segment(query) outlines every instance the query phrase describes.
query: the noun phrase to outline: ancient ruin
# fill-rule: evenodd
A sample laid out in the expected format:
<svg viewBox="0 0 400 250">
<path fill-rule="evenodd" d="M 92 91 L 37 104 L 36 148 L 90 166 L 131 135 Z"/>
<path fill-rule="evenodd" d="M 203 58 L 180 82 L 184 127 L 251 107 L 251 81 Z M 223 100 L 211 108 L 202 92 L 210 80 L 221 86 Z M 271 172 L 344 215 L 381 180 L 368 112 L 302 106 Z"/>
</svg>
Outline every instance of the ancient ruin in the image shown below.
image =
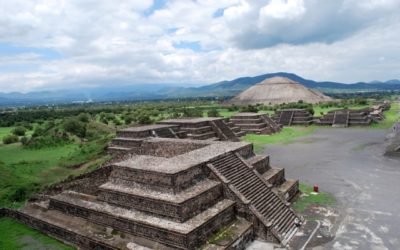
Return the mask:
<svg viewBox="0 0 400 250">
<path fill-rule="evenodd" d="M 275 123 L 267 114 L 263 114 L 253 113 L 247 112 L 249 113 L 239 113 L 231 117 L 229 121 L 233 123 L 235 127 L 239 127 L 241 131 L 246 133 L 263 134 L 271 134 L 279 132 L 282 127 Z"/>
<path fill-rule="evenodd" d="M 298 193 L 298 180 L 285 180 L 284 169 L 270 167 L 269 156 L 253 154 L 253 144 L 240 142 L 208 140 L 199 140 L 200 136 L 193 130 L 189 123 L 183 122 L 182 127 L 173 124 L 177 121 L 167 121 L 162 124 L 131 128 L 119 131 L 118 136 L 112 143 L 109 152 L 123 152 L 124 154 L 108 165 L 90 173 L 78 177 L 43 194 L 20 210 L 2 209 L 1 213 L 16 219 L 51 236 L 84 249 L 134 249 L 139 246 L 155 249 L 243 249 L 247 243 L 257 237 L 272 242 L 286 244 L 297 231 L 302 221 L 293 211 L 288 202 Z M 210 240 L 215 232 L 224 233 L 230 236 L 220 241 Z M 186 133 L 187 139 L 180 139 Z"/>
<path fill-rule="evenodd" d="M 371 124 L 372 120 L 370 117 L 370 113 L 369 110 L 352 110 L 345 109 L 341 110 L 337 110 L 331 111 L 315 121 L 316 125 L 329 125 L 333 127 L 338 127 L 359 126 L 367 126 Z"/>
<path fill-rule="evenodd" d="M 276 123 L 284 126 L 301 125 L 308 125 L 312 124 L 313 120 L 313 117 L 309 110 L 303 109 L 282 109 L 284 110 L 280 110 L 276 111 L 272 118 Z"/>
<path fill-rule="evenodd" d="M 387 147 L 385 151 L 385 155 L 392 156 L 400 156 L 400 122 L 398 122 L 393 125 L 392 132 L 389 134 L 388 139 L 389 142 Z"/>
<path fill-rule="evenodd" d="M 268 105 L 288 103 L 296 103 L 300 101 L 308 103 L 316 103 L 332 101 L 333 99 L 315 90 L 309 89 L 304 86 L 303 85 L 288 78 L 282 77 L 272 77 L 265 80 L 252 86 L 230 100 L 225 103 L 228 104 L 242 105 L 255 104 L 263 104 Z"/>
</svg>

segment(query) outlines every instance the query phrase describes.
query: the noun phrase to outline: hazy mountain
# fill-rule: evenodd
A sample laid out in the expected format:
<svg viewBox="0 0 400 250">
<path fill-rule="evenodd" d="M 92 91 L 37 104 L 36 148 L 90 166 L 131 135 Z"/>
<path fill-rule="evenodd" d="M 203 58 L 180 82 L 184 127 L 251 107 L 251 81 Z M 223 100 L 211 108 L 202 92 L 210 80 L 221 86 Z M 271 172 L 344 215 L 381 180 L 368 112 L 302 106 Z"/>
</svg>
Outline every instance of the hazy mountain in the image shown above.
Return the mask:
<svg viewBox="0 0 400 250">
<path fill-rule="evenodd" d="M 279 76 L 288 78 L 301 84 L 308 88 L 317 89 L 325 93 L 340 91 L 377 91 L 400 90 L 400 80 L 390 80 L 385 82 L 377 81 L 373 81 L 368 83 L 360 82 L 351 84 L 347 84 L 327 81 L 321 82 L 305 79 L 295 74 L 291 73 L 280 72 L 250 77 L 243 77 L 228 81 L 222 81 L 217 83 L 196 87 L 183 87 L 176 84 L 146 84 L 124 85 L 110 87 L 84 88 L 76 90 L 43 91 L 39 92 L 21 93 L 16 92 L 8 93 L 0 93 L 0 105 L 23 105 L 46 104 L 81 102 L 92 101 L 96 102 L 101 101 L 149 100 L 154 99 L 176 98 L 189 97 L 205 97 L 234 96 L 246 89 L 268 78 Z"/>
</svg>

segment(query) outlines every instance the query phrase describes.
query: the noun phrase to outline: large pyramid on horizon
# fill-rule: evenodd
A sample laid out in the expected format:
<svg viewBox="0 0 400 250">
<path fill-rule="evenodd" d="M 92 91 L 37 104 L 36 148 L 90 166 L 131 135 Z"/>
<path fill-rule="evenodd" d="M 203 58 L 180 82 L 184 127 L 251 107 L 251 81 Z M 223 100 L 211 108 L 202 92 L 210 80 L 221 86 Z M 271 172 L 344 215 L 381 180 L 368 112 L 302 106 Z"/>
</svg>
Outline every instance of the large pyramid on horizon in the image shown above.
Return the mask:
<svg viewBox="0 0 400 250">
<path fill-rule="evenodd" d="M 273 104 L 290 103 L 297 102 L 301 100 L 307 103 L 314 103 L 325 102 L 333 100 L 333 99 L 321 93 L 321 92 L 309 89 L 299 83 L 287 78 L 283 77 L 272 77 L 265 80 L 245 90 L 235 97 L 228 101 L 229 104 L 233 104 L 242 105 L 262 103 L 267 105 L 269 104 Z"/>
</svg>

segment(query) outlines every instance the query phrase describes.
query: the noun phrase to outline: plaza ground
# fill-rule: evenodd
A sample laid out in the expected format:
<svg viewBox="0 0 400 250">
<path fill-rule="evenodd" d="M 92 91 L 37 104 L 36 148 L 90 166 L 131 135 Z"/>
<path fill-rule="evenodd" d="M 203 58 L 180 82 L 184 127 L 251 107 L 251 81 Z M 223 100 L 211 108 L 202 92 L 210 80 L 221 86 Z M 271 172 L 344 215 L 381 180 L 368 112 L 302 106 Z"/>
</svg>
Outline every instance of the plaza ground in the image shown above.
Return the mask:
<svg viewBox="0 0 400 250">
<path fill-rule="evenodd" d="M 388 249 L 400 249 L 400 241 L 398 237 L 400 230 L 400 197 L 398 193 L 400 189 L 400 159 L 390 158 L 383 156 L 385 145 L 385 137 L 390 130 L 386 129 L 356 128 L 345 128 L 341 129 L 327 128 L 317 128 L 312 134 L 298 138 L 291 142 L 266 145 L 263 152 L 271 155 L 271 166 L 284 167 L 288 178 L 295 178 L 306 184 L 313 185 L 317 184 L 321 191 L 332 193 L 337 201 L 337 208 L 340 214 L 337 225 L 336 235 L 332 241 L 314 249 L 369 249 L 373 250 Z"/>
</svg>

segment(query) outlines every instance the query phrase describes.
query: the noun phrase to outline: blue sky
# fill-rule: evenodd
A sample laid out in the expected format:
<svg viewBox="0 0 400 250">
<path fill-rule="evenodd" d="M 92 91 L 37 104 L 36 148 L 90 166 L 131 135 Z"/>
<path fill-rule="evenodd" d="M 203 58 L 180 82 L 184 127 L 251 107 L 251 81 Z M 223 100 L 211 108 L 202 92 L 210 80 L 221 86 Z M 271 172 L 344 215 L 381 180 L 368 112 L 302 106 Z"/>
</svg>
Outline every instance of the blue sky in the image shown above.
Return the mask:
<svg viewBox="0 0 400 250">
<path fill-rule="evenodd" d="M 175 83 L 186 86 L 210 83 L 240 77 L 281 71 L 292 72 L 309 79 L 348 82 L 384 80 L 400 78 L 398 71 L 400 67 L 400 33 L 395 31 L 400 30 L 400 0 L 326 0 L 322 1 L 308 0 L 204 0 L 192 1 L 144 0 L 140 1 L 130 0 L 117 2 L 90 0 L 83 1 L 77 0 L 61 1 L 31 0 L 2 1 L 0 11 L 0 88 L 2 92 L 19 91 L 24 92 L 37 90 L 75 88 L 93 86 L 115 85 L 120 82 L 133 84 L 152 83 Z"/>
</svg>

